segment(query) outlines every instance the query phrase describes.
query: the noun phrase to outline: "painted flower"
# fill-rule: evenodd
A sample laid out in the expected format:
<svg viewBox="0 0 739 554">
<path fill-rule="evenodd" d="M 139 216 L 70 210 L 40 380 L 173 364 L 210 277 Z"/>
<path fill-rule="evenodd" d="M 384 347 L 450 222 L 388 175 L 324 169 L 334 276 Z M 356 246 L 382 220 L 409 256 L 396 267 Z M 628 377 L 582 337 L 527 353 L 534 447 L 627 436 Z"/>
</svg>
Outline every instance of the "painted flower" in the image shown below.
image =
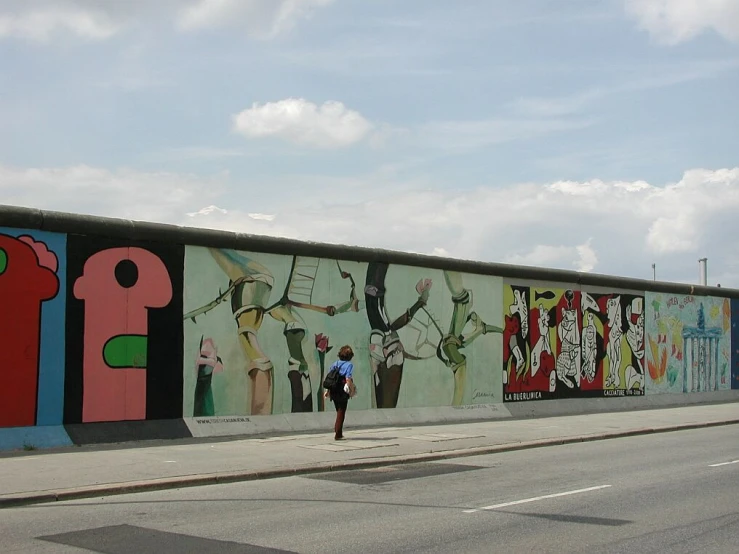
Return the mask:
<svg viewBox="0 0 739 554">
<path fill-rule="evenodd" d="M 427 278 L 419 280 L 416 286 L 416 290 L 419 295 L 419 298 L 424 304 L 427 303 L 430 295 L 430 290 L 432 286 L 432 280 Z"/>
<path fill-rule="evenodd" d="M 318 351 L 322 353 L 326 353 L 329 349 L 329 337 L 320 333 L 315 336 L 315 344 Z"/>
<path fill-rule="evenodd" d="M 224 370 L 222 360 L 218 355 L 218 350 L 213 339 L 209 338 L 201 337 L 200 350 L 196 360 L 196 372 L 199 370 L 200 366 L 208 366 L 212 368 L 212 373 L 220 373 Z"/>
<path fill-rule="evenodd" d="M 731 311 L 730 302 L 728 299 L 724 299 L 723 306 L 723 330 L 726 334 L 731 328 Z"/>
<path fill-rule="evenodd" d="M 425 279 L 420 279 L 416 285 L 416 290 L 419 295 L 421 295 L 425 292 L 430 290 L 432 286 L 432 280 L 427 278 Z"/>
<path fill-rule="evenodd" d="M 660 348 L 658 344 L 650 337 L 648 338 L 651 356 L 647 356 L 647 364 L 649 373 L 652 380 L 657 383 L 661 382 L 664 378 L 667 366 L 667 350 L 664 348 Z"/>
</svg>

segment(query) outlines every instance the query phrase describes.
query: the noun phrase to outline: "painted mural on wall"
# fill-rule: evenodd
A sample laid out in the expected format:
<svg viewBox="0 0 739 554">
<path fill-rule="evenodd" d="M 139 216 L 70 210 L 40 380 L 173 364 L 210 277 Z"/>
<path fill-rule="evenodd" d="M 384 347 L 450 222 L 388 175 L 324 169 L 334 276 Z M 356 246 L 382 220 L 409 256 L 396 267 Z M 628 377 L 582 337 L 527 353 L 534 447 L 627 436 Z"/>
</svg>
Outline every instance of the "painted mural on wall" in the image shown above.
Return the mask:
<svg viewBox="0 0 739 554">
<path fill-rule="evenodd" d="M 646 299 L 648 311 L 647 326 L 647 361 L 649 380 L 647 387 L 649 393 L 679 393 L 713 391 L 731 388 L 731 302 L 727 299 L 686 295 L 674 295 L 659 293 L 647 293 Z"/>
<path fill-rule="evenodd" d="M 731 299 L 730 303 L 731 319 L 731 389 L 739 389 L 739 299 Z"/>
<path fill-rule="evenodd" d="M 182 277 L 184 258 L 184 247 L 70 235 L 68 241 L 67 326 L 65 400 L 65 423 L 77 423 L 174 418 L 181 417 L 182 371 Z"/>
<path fill-rule="evenodd" d="M 62 423 L 64 368 L 58 359 L 58 353 L 63 351 L 65 338 L 64 323 L 65 304 L 64 293 L 66 264 L 65 253 L 65 236 L 37 231 L 0 228 L 0 302 L 2 309 L 0 320 L 0 335 L 3 339 L 2 385 L 0 389 L 0 427 L 47 425 L 58 425 Z"/>
<path fill-rule="evenodd" d="M 602 396 L 644 395 L 644 297 L 626 294 L 598 294 L 568 289 L 549 289 L 510 285 L 505 285 L 503 303 L 506 308 L 503 353 L 504 401 L 517 401 Z"/>
<path fill-rule="evenodd" d="M 501 279 L 376 263 L 362 263 L 192 247 L 187 247 L 185 265 L 185 329 L 184 416 L 259 415 L 322 411 L 327 409 L 322 397 L 321 382 L 339 347 L 348 343 L 355 351 L 355 380 L 359 393 L 352 402 L 355 409 L 455 405 L 500 401 L 500 393 L 501 309 Z"/>
</svg>

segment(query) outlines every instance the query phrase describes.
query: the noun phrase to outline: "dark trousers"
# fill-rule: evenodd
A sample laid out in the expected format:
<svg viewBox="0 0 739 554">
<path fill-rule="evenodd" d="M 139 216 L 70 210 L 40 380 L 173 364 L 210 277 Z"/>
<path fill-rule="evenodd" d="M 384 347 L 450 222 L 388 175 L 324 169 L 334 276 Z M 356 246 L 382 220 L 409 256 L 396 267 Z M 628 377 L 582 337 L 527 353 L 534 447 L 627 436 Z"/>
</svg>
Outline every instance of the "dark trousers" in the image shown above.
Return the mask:
<svg viewBox="0 0 739 554">
<path fill-rule="evenodd" d="M 343 436 L 343 426 L 345 418 L 346 411 L 348 406 L 348 399 L 339 399 L 337 398 L 333 400 L 336 410 L 336 417 L 334 430 L 335 432 L 335 437 L 339 438 Z"/>
</svg>

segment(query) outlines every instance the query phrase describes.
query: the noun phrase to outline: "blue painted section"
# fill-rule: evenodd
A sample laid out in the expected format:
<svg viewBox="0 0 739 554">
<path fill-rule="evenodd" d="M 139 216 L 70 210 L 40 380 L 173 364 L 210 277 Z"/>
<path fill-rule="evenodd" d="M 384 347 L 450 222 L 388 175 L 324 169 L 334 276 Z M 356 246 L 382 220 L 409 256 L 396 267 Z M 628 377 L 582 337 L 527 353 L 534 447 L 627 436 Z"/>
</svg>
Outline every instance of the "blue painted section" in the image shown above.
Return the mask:
<svg viewBox="0 0 739 554">
<path fill-rule="evenodd" d="M 40 449 L 69 446 L 74 446 L 64 427 L 60 425 L 54 426 L 19 427 L 7 428 L 0 428 L 0 450 L 16 450 L 30 447 Z"/>
<path fill-rule="evenodd" d="M 739 299 L 732 299 L 731 302 L 731 389 L 739 389 Z"/>
<path fill-rule="evenodd" d="M 66 235 L 53 233 L 36 232 L 34 236 L 39 240 L 43 240 L 57 256 L 59 267 L 57 274 L 60 284 L 59 292 L 56 298 L 43 304 L 41 326 L 40 368 L 37 410 L 37 426 L 61 425 L 63 421 L 65 368 L 66 312 L 67 269 L 66 248 Z"/>
<path fill-rule="evenodd" d="M 66 295 L 66 235 L 34 230 L 0 228 L 0 233 L 16 238 L 25 235 L 45 244 L 48 249 L 56 255 L 58 262 L 57 276 L 59 280 L 59 291 L 54 299 L 42 303 L 41 332 L 39 359 L 39 374 L 37 400 L 37 426 L 61 425 L 63 421 L 65 366 L 65 333 Z"/>
</svg>

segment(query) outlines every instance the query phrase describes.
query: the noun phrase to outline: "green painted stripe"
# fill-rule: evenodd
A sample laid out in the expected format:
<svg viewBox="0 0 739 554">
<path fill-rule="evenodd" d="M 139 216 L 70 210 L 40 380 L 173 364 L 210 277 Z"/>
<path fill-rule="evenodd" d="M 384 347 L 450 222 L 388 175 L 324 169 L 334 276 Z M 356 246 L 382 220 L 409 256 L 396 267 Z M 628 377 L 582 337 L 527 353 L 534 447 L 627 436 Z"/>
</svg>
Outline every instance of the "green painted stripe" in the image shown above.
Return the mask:
<svg viewBox="0 0 739 554">
<path fill-rule="evenodd" d="M 110 339 L 105 345 L 103 355 L 105 361 L 108 366 L 112 368 L 146 368 L 147 364 L 147 337 L 139 335 L 120 335 Z"/>
<path fill-rule="evenodd" d="M 4 273 L 7 267 L 7 254 L 4 250 L 0 248 L 0 274 Z"/>
</svg>

